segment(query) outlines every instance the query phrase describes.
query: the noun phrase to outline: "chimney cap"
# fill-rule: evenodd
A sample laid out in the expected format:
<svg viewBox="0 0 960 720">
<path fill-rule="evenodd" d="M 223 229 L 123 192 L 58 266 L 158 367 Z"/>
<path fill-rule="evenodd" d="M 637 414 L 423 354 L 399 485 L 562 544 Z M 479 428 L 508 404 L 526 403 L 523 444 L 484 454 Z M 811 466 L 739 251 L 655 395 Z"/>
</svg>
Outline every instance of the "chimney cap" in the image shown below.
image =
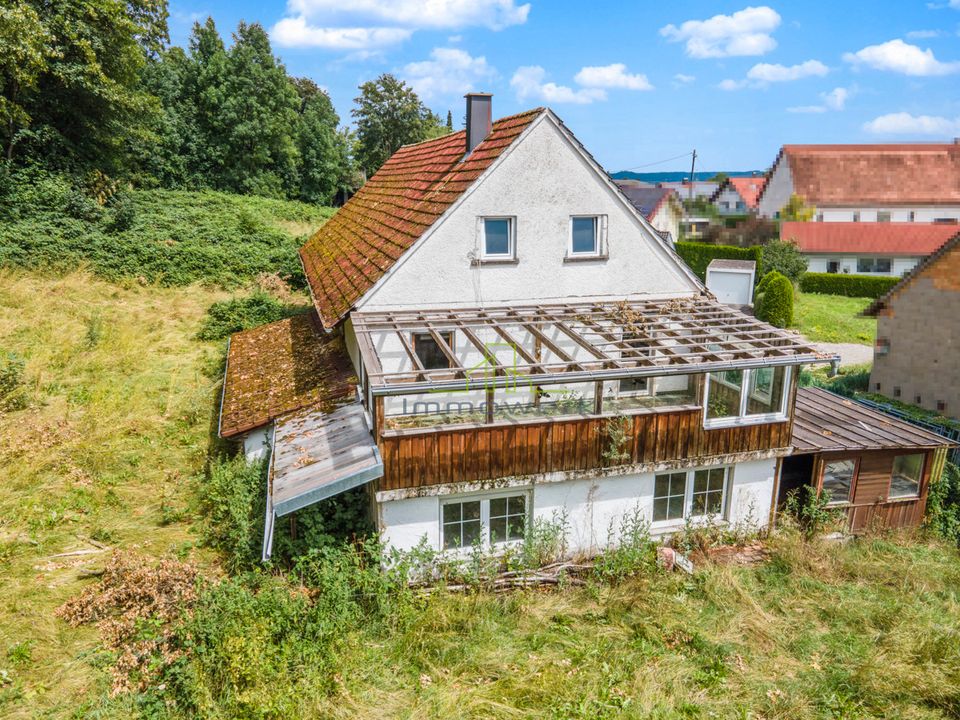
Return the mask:
<svg viewBox="0 0 960 720">
<path fill-rule="evenodd" d="M 494 93 L 480 92 L 468 92 L 463 95 L 464 98 L 481 96 L 479 97 L 492 97 Z"/>
</svg>

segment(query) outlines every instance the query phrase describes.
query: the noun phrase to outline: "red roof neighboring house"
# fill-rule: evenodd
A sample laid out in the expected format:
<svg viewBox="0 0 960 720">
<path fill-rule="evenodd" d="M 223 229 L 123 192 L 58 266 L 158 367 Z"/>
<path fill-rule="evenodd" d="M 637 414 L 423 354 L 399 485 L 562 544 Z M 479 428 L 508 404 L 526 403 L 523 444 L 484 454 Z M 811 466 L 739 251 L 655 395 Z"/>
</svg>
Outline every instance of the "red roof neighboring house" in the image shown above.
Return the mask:
<svg viewBox="0 0 960 720">
<path fill-rule="evenodd" d="M 399 149 L 328 222 L 311 237 L 299 251 L 317 310 L 324 326 L 330 329 L 346 316 L 352 307 L 492 164 L 545 110 L 538 108 L 493 122 L 491 133 L 465 158 L 466 132 L 462 131 Z"/>
<path fill-rule="evenodd" d="M 774 164 L 774 169 L 783 161 L 788 162 L 794 191 L 809 204 L 817 206 L 842 206 L 928 204 L 960 204 L 960 143 L 944 143 L 874 144 L 870 145 L 784 145 Z"/>
<path fill-rule="evenodd" d="M 729 177 L 718 191 L 718 193 L 727 185 L 731 186 L 743 199 L 748 209 L 756 210 L 760 194 L 766 182 L 766 177 Z"/>
<path fill-rule="evenodd" d="M 826 222 L 782 222 L 780 229 L 780 239 L 795 241 L 801 252 L 809 254 L 818 253 L 837 253 L 914 256 L 926 256 L 934 252 L 958 232 L 958 226 L 950 224 L 882 223 Z"/>
</svg>

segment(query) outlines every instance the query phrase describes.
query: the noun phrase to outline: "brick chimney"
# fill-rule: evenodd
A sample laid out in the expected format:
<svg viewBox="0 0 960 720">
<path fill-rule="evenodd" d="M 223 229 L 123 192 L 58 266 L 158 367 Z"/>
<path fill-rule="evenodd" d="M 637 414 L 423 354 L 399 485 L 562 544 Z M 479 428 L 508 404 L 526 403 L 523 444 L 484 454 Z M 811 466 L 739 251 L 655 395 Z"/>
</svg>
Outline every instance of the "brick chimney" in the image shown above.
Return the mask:
<svg viewBox="0 0 960 720">
<path fill-rule="evenodd" d="M 473 149 L 489 135 L 492 127 L 492 94 L 486 93 L 469 93 L 464 96 L 466 100 L 466 155 L 472 154 Z"/>
</svg>

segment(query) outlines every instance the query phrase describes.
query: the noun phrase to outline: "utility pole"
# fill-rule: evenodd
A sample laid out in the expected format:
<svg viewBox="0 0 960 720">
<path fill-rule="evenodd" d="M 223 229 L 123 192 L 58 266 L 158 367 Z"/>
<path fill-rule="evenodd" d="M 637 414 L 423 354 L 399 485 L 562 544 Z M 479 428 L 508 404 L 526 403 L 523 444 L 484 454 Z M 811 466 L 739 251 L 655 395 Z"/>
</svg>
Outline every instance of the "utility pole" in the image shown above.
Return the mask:
<svg viewBox="0 0 960 720">
<path fill-rule="evenodd" d="M 692 202 L 694 195 L 694 189 L 693 185 L 694 181 L 695 165 L 697 154 L 695 148 L 692 153 L 691 171 L 690 178 L 690 185 L 689 198 Z"/>
</svg>

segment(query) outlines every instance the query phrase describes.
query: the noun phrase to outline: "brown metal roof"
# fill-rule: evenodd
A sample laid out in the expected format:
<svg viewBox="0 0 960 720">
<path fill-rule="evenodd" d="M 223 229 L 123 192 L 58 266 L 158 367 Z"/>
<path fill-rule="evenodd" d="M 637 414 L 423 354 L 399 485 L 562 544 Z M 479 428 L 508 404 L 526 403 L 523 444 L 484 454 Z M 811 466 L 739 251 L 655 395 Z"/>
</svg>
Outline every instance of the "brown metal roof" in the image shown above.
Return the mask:
<svg viewBox="0 0 960 720">
<path fill-rule="evenodd" d="M 292 317 L 234 334 L 230 339 L 220 415 L 220 436 L 228 438 L 264 425 L 281 415 L 303 408 L 315 406 L 328 411 L 354 399 L 356 378 L 340 335 L 318 331 L 318 319 L 311 313 Z"/>
<path fill-rule="evenodd" d="M 792 440 L 795 455 L 828 451 L 851 451 L 918 448 L 934 448 L 951 444 L 948 439 L 820 388 L 802 387 L 797 391 Z"/>
</svg>

